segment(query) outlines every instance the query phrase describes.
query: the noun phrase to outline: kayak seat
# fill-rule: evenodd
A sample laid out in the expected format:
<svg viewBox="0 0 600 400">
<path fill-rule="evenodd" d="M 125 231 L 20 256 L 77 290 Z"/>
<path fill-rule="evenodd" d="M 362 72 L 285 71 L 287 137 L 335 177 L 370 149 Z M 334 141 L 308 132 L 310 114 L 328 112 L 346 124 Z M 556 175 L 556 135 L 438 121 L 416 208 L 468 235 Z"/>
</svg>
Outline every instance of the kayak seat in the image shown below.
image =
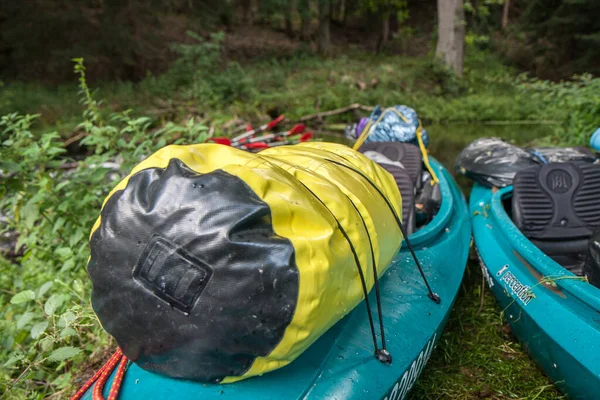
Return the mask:
<svg viewBox="0 0 600 400">
<path fill-rule="evenodd" d="M 362 146 L 359 150 L 372 160 L 376 162 L 393 176 L 400 191 L 402 199 L 402 221 L 409 235 L 416 231 L 416 211 L 415 207 L 416 187 L 415 181 L 420 181 L 421 172 L 422 168 L 420 156 L 420 151 L 415 145 L 397 142 L 370 142 Z M 415 160 L 418 160 L 419 164 L 417 167 Z"/>
<path fill-rule="evenodd" d="M 593 234 L 589 241 L 588 250 L 585 262 L 583 269 L 583 272 L 590 284 L 600 288 L 600 229 Z"/>
<path fill-rule="evenodd" d="M 520 171 L 515 175 L 511 208 L 513 222 L 530 241 L 558 263 L 575 274 L 581 275 L 590 236 L 600 224 L 600 165 L 583 162 L 571 162 L 569 163 L 552 163 L 534 166 Z"/>
<path fill-rule="evenodd" d="M 383 168 L 391 174 L 394 178 L 401 194 L 402 202 L 402 221 L 408 235 L 412 234 L 416 229 L 415 191 L 414 185 L 411 177 L 405 169 L 393 165 L 385 164 L 380 164 Z"/>
<path fill-rule="evenodd" d="M 379 153 L 386 157 L 393 162 L 401 163 L 404 168 L 408 173 L 412 180 L 414 186 L 418 191 L 421 187 L 421 176 L 423 166 L 421 152 L 418 147 L 412 144 L 399 142 L 369 142 L 362 145 L 359 150 L 360 152 L 365 153 L 371 151 Z"/>
</svg>

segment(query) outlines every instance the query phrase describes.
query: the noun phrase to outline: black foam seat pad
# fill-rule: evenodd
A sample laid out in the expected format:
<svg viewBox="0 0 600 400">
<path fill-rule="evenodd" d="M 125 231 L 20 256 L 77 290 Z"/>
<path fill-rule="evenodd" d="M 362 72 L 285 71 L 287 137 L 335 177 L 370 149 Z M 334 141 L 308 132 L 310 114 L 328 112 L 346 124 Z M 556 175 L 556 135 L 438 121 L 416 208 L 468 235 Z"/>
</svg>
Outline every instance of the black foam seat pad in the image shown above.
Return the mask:
<svg viewBox="0 0 600 400">
<path fill-rule="evenodd" d="M 412 178 L 405 169 L 394 165 L 386 164 L 379 164 L 393 176 L 400 191 L 402 202 L 402 220 L 408 234 L 413 233 L 416 229 L 415 193 L 415 189 L 413 183 Z"/>
<path fill-rule="evenodd" d="M 402 220 L 408 234 L 413 233 L 416 229 L 416 211 L 415 207 L 416 193 L 416 188 L 420 187 L 422 170 L 421 154 L 419 148 L 412 144 L 397 142 L 369 142 L 362 145 L 359 151 L 363 153 L 371 151 L 381 154 L 391 161 L 400 163 L 404 168 L 396 165 L 379 162 L 380 167 L 381 166 L 393 176 L 400 191 L 402 199 Z"/>
<path fill-rule="evenodd" d="M 600 165 L 583 162 L 571 162 L 569 163 L 552 163 L 534 166 L 518 172 L 513 182 L 512 219 L 515 224 L 531 242 L 560 264 L 576 273 L 580 272 L 589 237 L 600 224 Z"/>
<path fill-rule="evenodd" d="M 374 151 L 383 155 L 392 161 L 401 163 L 411 178 L 414 187 L 418 189 L 421 187 L 421 179 L 423 166 L 420 149 L 416 146 L 408 143 L 394 142 L 367 142 L 360 147 L 359 151 L 363 153 L 367 151 Z"/>
</svg>

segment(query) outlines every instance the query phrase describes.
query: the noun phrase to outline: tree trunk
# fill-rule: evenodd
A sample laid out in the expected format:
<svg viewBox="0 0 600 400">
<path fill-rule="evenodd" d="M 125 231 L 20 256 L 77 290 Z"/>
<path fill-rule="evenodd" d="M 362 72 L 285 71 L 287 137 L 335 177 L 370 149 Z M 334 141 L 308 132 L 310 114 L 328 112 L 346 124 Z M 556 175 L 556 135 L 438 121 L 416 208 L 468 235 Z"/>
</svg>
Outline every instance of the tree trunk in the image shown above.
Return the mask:
<svg viewBox="0 0 600 400">
<path fill-rule="evenodd" d="M 455 71 L 458 76 L 462 76 L 463 71 L 464 53 L 464 45 L 465 33 L 463 0 L 438 0 L 438 40 L 436 50 L 436 57 Z"/>
<path fill-rule="evenodd" d="M 252 24 L 253 22 L 251 6 L 251 1 L 249 0 L 240 0 L 240 4 L 242 11 L 242 24 Z"/>
<path fill-rule="evenodd" d="M 249 23 L 252 24 L 256 23 L 259 16 L 260 9 L 261 3 L 260 5 L 260 0 L 249 0 L 250 2 L 250 19 Z"/>
<path fill-rule="evenodd" d="M 311 36 L 311 27 L 312 17 L 311 8 L 311 4 L 310 0 L 300 0 L 299 9 L 301 16 L 301 37 L 303 41 L 309 41 Z"/>
<path fill-rule="evenodd" d="M 293 0 L 288 0 L 288 4 L 285 10 L 285 30 L 288 37 L 292 38 L 294 37 L 293 22 L 293 14 L 295 10 L 295 1 Z"/>
<path fill-rule="evenodd" d="M 346 8 L 346 1 L 344 0 L 339 0 L 338 13 L 338 22 L 341 22 L 339 23 L 344 24 L 345 20 Z"/>
<path fill-rule="evenodd" d="M 509 14 L 510 4 L 510 0 L 505 0 L 504 4 L 502 20 L 502 29 L 505 29 L 507 26 L 509 22 Z"/>
<path fill-rule="evenodd" d="M 319 0 L 319 26 L 318 45 L 319 53 L 325 56 L 329 55 L 330 51 L 331 44 L 330 33 L 330 12 L 331 14 L 330 0 Z"/>
<path fill-rule="evenodd" d="M 376 52 L 379 54 L 383 49 L 386 45 L 389 39 L 390 31 L 390 26 L 389 22 L 390 18 L 390 12 L 383 12 L 381 18 L 381 30 L 377 46 Z"/>
</svg>

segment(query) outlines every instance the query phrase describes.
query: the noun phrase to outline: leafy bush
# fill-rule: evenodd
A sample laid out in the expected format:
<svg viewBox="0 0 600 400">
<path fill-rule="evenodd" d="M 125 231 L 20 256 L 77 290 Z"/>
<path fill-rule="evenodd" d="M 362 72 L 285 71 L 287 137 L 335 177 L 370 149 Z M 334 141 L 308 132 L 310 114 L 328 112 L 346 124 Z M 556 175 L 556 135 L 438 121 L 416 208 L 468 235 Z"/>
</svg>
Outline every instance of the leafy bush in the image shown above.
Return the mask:
<svg viewBox="0 0 600 400">
<path fill-rule="evenodd" d="M 184 127 L 171 123 L 158 127 L 147 117 L 134 118 L 129 111 L 110 114 L 105 118 L 87 86 L 83 59 L 75 59 L 75 71 L 80 77 L 80 96 L 85 108 L 81 130 L 86 136 L 80 143 L 89 149 L 89 155 L 82 161 L 75 161 L 67 154 L 62 141 L 56 131 L 37 134 L 32 130 L 38 116 L 12 113 L 0 118 L 0 216 L 5 225 L 0 225 L 0 231 L 17 239 L 12 253 L 0 252 L 0 335 L 0 391 L 14 398 L 42 398 L 54 392 L 73 389 L 72 380 L 82 362 L 101 356 L 110 342 L 96 321 L 89 303 L 90 287 L 86 278 L 85 266 L 89 256 L 88 235 L 102 205 L 102 200 L 117 181 L 142 159 L 170 142 L 179 143 L 200 142 L 204 140 L 207 128 L 190 120 Z"/>
<path fill-rule="evenodd" d="M 588 146 L 591 133 L 600 126 L 600 78 L 594 78 L 588 74 L 576 76 L 571 80 L 564 82 L 554 82 L 535 79 L 523 79 L 519 86 L 521 92 L 525 93 L 538 102 L 544 109 L 545 114 L 561 122 L 556 128 L 553 135 L 548 139 L 553 145 L 573 145 Z"/>
<path fill-rule="evenodd" d="M 164 74 L 157 78 L 149 77 L 142 83 L 142 87 L 152 94 L 168 98 L 175 91 L 181 89 L 184 98 L 196 100 L 200 105 L 217 106 L 226 106 L 240 100 L 248 99 L 252 94 L 252 82 L 238 62 L 230 62 L 223 66 L 221 60 L 222 43 L 224 39 L 224 33 L 213 33 L 208 41 L 193 32 L 189 31 L 188 36 L 194 40 L 194 44 L 175 44 L 170 47 L 179 57 L 172 67 Z"/>
</svg>

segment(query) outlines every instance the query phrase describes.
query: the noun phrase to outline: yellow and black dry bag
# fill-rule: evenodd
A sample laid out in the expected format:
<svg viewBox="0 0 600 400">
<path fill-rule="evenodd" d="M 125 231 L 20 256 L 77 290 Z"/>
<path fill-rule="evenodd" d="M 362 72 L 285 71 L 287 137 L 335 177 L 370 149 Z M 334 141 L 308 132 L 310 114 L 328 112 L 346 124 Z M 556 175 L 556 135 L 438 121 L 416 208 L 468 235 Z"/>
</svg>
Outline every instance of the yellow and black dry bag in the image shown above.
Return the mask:
<svg viewBox="0 0 600 400">
<path fill-rule="evenodd" d="M 365 156 L 343 145 L 324 143 L 305 143 L 298 145 L 272 148 L 255 154 L 216 144 L 165 147 L 139 164 L 107 197 L 90 237 L 91 253 L 88 269 L 93 285 L 92 306 L 103 326 L 116 340 L 126 356 L 143 368 L 169 376 L 205 382 L 226 383 L 265 373 L 289 364 L 363 299 L 363 281 L 367 291 L 374 285 L 374 266 L 379 277 L 384 273 L 401 246 L 402 236 L 396 221 L 402 214 L 400 194 L 392 176 Z"/>
</svg>

